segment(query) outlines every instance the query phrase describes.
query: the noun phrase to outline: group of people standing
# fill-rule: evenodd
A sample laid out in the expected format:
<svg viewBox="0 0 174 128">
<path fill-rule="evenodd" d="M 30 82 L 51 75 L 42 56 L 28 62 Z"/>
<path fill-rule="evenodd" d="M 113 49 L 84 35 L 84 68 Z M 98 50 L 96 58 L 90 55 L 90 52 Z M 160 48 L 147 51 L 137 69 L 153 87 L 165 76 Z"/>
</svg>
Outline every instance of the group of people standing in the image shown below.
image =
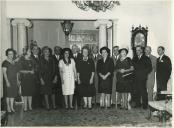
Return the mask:
<svg viewBox="0 0 174 128">
<path fill-rule="evenodd" d="M 128 110 L 130 101 L 129 98 L 131 95 L 131 102 L 133 107 L 143 107 L 143 109 L 147 109 L 148 105 L 148 100 L 153 100 L 154 94 L 153 90 L 155 81 L 155 73 L 157 80 L 157 99 L 159 100 L 165 98 L 160 95 L 160 91 L 167 90 L 167 83 L 170 77 L 172 68 L 170 58 L 164 54 L 165 49 L 161 46 L 159 46 L 157 51 L 159 55 L 158 60 L 155 56 L 151 55 L 151 47 L 147 46 L 145 50 L 140 46 L 136 46 L 136 55 L 132 58 L 127 57 L 128 49 L 124 48 L 119 49 L 119 46 L 113 47 L 113 55 L 111 56 L 110 49 L 107 47 L 103 47 L 99 50 L 97 46 L 93 46 L 92 51 L 87 46 L 83 46 L 80 53 L 77 45 L 73 45 L 72 48 L 62 48 L 56 45 L 54 49 L 54 54 L 52 54 L 52 50 L 46 46 L 41 49 L 37 45 L 33 45 L 23 50 L 23 55 L 17 57 L 15 51 L 10 48 L 6 50 L 7 59 L 2 64 L 4 80 L 4 89 L 7 106 L 7 111 L 11 113 L 15 112 L 14 105 L 14 100 L 18 93 L 19 88 L 21 87 L 21 93 L 24 104 L 24 111 L 32 110 L 32 107 L 36 108 L 44 105 L 47 110 L 53 109 L 57 109 L 57 105 L 64 105 L 66 109 L 74 109 L 75 105 L 85 108 L 92 109 L 92 98 L 95 97 L 99 92 L 100 96 L 100 108 L 110 108 L 112 99 L 111 95 L 115 86 L 116 90 L 116 105 L 120 106 L 120 108 Z M 62 100 L 64 96 L 64 101 Z"/>
</svg>

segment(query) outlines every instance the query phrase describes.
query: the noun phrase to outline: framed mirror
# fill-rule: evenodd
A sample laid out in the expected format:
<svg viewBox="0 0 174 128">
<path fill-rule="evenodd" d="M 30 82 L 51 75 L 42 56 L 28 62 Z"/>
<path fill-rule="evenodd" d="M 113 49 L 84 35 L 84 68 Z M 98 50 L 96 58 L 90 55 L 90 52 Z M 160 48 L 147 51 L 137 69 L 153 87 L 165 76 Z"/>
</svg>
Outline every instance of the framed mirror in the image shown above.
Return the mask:
<svg viewBox="0 0 174 128">
<path fill-rule="evenodd" d="M 132 27 L 131 35 L 132 33 L 131 40 L 131 44 L 133 52 L 133 56 L 137 55 L 136 54 L 136 46 L 142 46 L 144 49 L 147 45 L 147 41 L 148 27 L 144 28 L 146 27 L 141 27 L 141 25 L 138 27 Z"/>
</svg>

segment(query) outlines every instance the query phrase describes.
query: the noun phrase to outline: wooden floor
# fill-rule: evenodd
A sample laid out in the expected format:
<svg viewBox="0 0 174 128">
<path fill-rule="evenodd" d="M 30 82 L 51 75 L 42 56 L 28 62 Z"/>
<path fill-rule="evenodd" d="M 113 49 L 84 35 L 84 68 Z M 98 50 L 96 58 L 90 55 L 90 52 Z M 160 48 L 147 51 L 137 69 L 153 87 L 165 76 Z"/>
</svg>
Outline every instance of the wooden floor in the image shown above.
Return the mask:
<svg viewBox="0 0 174 128">
<path fill-rule="evenodd" d="M 36 109 L 32 111 L 27 112 L 23 112 L 21 105 L 16 105 L 16 113 L 8 116 L 8 126 L 149 126 L 153 127 L 158 126 L 167 127 L 165 126 L 171 127 L 171 123 L 163 123 L 159 122 L 157 118 L 152 118 L 152 120 L 145 119 L 148 115 L 148 110 L 144 110 L 140 108 L 134 108 L 130 110 L 123 110 L 117 109 L 116 111 L 115 107 L 114 107 L 110 109 L 101 109 L 98 107 L 94 108 L 91 110 L 82 109 L 76 110 L 70 110 L 60 109 L 48 111 L 44 109 Z"/>
</svg>

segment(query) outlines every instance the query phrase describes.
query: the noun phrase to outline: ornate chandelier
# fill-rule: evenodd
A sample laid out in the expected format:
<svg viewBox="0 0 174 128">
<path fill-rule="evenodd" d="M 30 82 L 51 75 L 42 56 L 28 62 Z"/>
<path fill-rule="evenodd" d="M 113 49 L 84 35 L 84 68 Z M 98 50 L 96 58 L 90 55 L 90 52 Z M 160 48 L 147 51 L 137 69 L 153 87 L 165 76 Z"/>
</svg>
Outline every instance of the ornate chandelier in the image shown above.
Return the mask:
<svg viewBox="0 0 174 128">
<path fill-rule="evenodd" d="M 117 0 L 104 0 L 96 1 L 90 0 L 92 1 L 86 0 L 72 0 L 72 2 L 76 4 L 77 7 L 85 11 L 89 10 L 91 7 L 91 9 L 96 11 L 97 12 L 101 11 L 105 12 L 107 9 L 111 10 L 114 6 L 115 5 L 119 6 L 120 4 L 121 3 Z"/>
</svg>

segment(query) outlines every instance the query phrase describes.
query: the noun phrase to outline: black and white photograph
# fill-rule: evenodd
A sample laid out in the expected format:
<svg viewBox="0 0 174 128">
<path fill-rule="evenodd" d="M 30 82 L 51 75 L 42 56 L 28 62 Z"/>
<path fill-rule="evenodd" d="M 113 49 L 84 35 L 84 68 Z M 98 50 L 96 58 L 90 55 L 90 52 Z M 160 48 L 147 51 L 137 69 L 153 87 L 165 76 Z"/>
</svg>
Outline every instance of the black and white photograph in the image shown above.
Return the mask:
<svg viewBox="0 0 174 128">
<path fill-rule="evenodd" d="M 173 121 L 172 98 L 174 81 L 173 80 L 174 44 L 174 0 L 0 0 L 0 83 L 1 109 L 1 126 L 6 127 L 104 127 L 159 127 L 168 128 L 172 127 Z"/>
</svg>

